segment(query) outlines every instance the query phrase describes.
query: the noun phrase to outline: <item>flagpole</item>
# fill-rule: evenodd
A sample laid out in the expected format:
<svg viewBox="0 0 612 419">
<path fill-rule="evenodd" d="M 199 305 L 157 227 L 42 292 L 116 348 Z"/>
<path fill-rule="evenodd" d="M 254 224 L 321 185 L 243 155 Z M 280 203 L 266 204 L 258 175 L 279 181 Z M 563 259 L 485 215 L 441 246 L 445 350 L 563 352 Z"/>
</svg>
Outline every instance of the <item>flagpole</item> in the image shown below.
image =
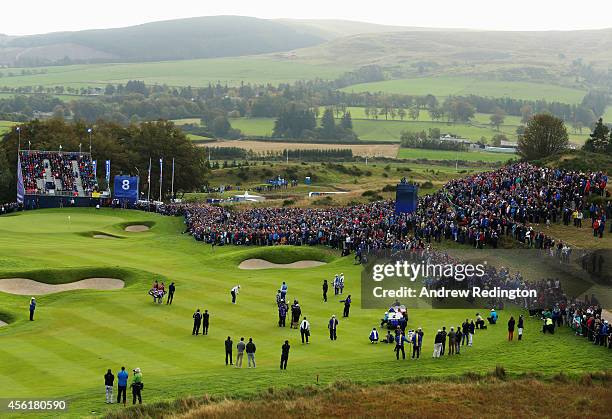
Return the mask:
<svg viewBox="0 0 612 419">
<path fill-rule="evenodd" d="M 162 193 L 163 175 L 163 158 L 160 158 L 160 176 L 159 195 L 159 201 L 162 202 Z"/>
<path fill-rule="evenodd" d="M 149 160 L 148 177 L 148 186 L 147 197 L 147 201 L 150 202 L 150 198 L 151 180 L 151 156 Z"/>
<path fill-rule="evenodd" d="M 174 182 L 175 164 L 175 158 L 173 158 L 172 161 L 172 173 L 171 190 L 171 196 L 173 200 L 174 198 Z"/>
</svg>

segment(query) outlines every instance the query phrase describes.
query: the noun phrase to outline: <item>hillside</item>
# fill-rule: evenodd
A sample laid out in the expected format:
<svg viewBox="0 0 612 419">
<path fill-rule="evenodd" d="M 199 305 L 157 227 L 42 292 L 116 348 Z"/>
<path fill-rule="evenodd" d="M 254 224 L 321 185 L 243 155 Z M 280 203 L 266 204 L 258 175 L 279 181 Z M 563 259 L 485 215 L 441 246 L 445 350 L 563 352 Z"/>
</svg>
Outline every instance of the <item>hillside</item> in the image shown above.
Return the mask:
<svg viewBox="0 0 612 419">
<path fill-rule="evenodd" d="M 389 78 L 432 75 L 482 75 L 503 80 L 557 81 L 566 84 L 578 84 L 586 77 L 594 78 L 592 73 L 597 71 L 605 73 L 612 62 L 612 56 L 608 52 L 612 47 L 612 29 L 605 30 L 536 32 L 458 31 L 440 30 L 361 34 L 340 38 L 315 46 L 292 51 L 291 56 L 295 59 L 312 62 L 339 63 L 356 66 L 375 64 L 387 69 Z"/>
<path fill-rule="evenodd" d="M 276 21 L 237 16 L 212 16 L 154 22 L 130 27 L 72 32 L 61 32 L 28 36 L 0 38 L 0 65 L 22 66 L 77 62 L 102 62 L 125 61 L 132 62 L 227 57 L 258 54 L 289 50 L 315 45 L 325 41 L 322 37 L 304 30 L 298 30 L 290 26 Z"/>
</svg>

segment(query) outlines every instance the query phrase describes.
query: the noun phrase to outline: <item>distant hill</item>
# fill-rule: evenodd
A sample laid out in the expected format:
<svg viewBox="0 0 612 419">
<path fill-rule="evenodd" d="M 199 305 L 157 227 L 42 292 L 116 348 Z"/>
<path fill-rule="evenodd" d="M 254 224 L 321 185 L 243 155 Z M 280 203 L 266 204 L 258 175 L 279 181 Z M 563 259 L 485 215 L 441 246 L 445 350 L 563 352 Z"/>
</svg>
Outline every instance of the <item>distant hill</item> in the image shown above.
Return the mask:
<svg viewBox="0 0 612 419">
<path fill-rule="evenodd" d="M 241 56 L 291 50 L 315 45 L 324 42 L 324 38 L 309 31 L 276 21 L 236 16 L 213 16 L 163 21 L 122 28 L 53 33 L 38 35 L 0 38 L 0 65 L 25 66 L 80 62 L 111 62 L 115 61 L 136 62 Z"/>
<path fill-rule="evenodd" d="M 612 29 L 581 31 L 518 32 L 489 31 L 409 30 L 399 32 L 369 33 L 337 38 L 322 44 L 289 52 L 292 59 L 321 63 L 342 63 L 346 65 L 360 66 L 375 64 L 387 69 L 391 78 L 434 75 L 486 74 L 508 80 L 551 80 L 564 78 L 570 82 L 587 77 L 595 78 L 591 70 L 607 73 L 612 64 Z"/>
</svg>

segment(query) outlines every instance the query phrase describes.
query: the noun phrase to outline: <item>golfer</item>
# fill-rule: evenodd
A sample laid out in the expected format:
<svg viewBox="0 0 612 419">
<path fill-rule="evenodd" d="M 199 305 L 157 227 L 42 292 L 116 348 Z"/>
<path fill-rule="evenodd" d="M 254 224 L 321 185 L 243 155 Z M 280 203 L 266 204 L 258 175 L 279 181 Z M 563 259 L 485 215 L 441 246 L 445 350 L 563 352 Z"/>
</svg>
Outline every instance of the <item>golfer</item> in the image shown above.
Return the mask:
<svg viewBox="0 0 612 419">
<path fill-rule="evenodd" d="M 289 341 L 285 339 L 285 343 L 282 345 L 281 350 L 281 356 L 280 369 L 285 371 L 287 367 L 287 363 L 290 349 Z"/>
<path fill-rule="evenodd" d="M 241 285 L 236 285 L 231 289 L 232 303 L 232 304 L 236 304 L 236 298 L 238 294 L 241 287 L 239 286 Z"/>
<path fill-rule="evenodd" d="M 31 297 L 29 308 L 30 317 L 30 321 L 33 321 L 34 319 L 34 314 L 36 307 L 36 301 L 34 297 Z"/>
<path fill-rule="evenodd" d="M 306 342 L 307 345 L 309 343 L 310 329 L 310 324 L 306 317 L 304 317 L 300 325 L 300 331 L 302 343 Z"/>
<path fill-rule="evenodd" d="M 169 288 L 167 300 L 167 304 L 170 305 L 172 304 L 174 292 L 175 292 L 175 286 L 173 281 L 169 286 Z"/>
</svg>

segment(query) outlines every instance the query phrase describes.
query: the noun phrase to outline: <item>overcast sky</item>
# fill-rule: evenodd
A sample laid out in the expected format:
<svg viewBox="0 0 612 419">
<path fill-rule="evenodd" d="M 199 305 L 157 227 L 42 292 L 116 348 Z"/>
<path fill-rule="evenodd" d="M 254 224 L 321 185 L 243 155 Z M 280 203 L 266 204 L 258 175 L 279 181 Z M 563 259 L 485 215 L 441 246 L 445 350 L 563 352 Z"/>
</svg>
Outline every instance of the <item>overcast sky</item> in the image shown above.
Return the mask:
<svg viewBox="0 0 612 419">
<path fill-rule="evenodd" d="M 606 0 L 416 0 L 389 0 L 380 2 L 359 0 L 230 0 L 223 1 L 207 0 L 148 0 L 4 0 L 0 6 L 0 33 L 17 35 L 97 28 L 120 27 L 154 21 L 188 17 L 216 15 L 239 15 L 266 18 L 314 18 L 355 20 L 392 25 L 510 30 L 547 30 L 594 29 L 612 27 L 612 0 Z"/>
</svg>

